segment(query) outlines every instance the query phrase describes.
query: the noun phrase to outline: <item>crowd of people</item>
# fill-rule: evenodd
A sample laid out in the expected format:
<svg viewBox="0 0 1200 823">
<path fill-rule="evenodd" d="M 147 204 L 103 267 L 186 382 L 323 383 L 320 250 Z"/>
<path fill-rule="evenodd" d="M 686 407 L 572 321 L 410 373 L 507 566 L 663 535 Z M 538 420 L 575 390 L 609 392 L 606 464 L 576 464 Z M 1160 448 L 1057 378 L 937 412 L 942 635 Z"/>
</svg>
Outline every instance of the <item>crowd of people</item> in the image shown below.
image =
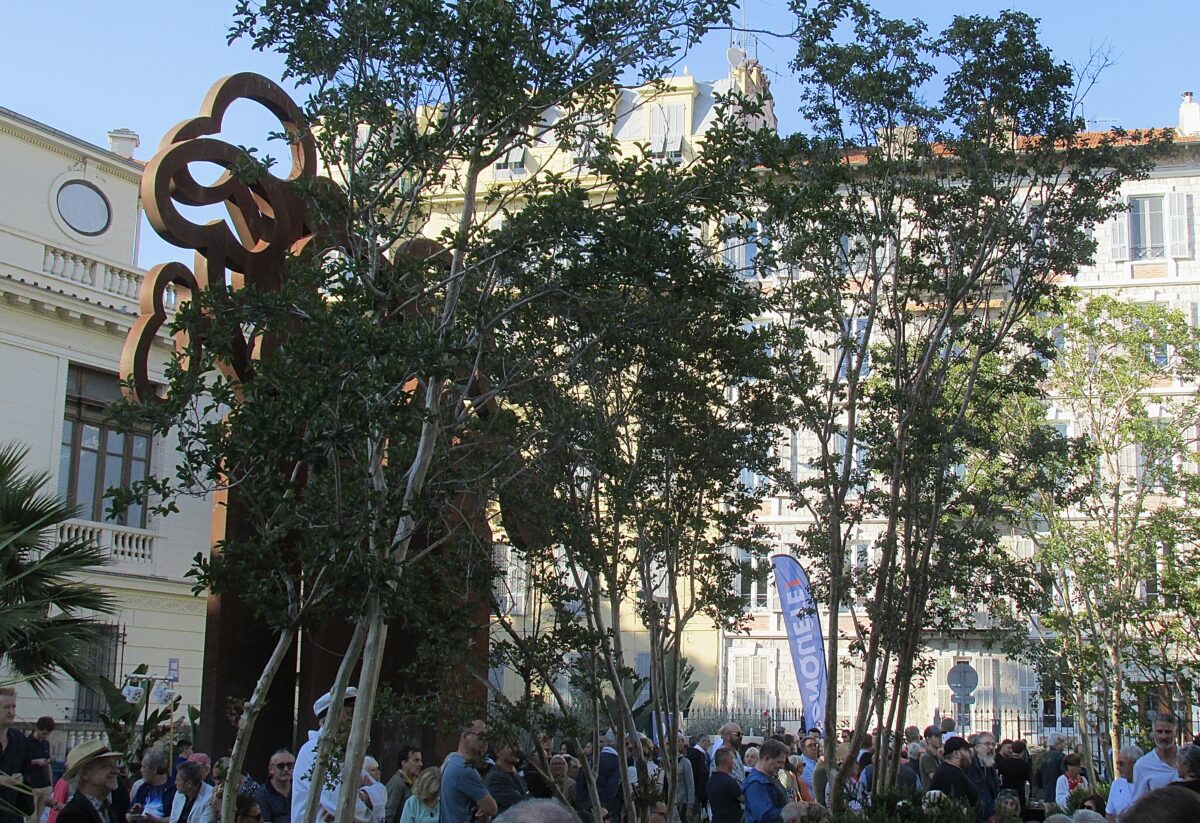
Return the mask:
<svg viewBox="0 0 1200 823">
<path fill-rule="evenodd" d="M 318 805 L 311 818 L 328 823 L 336 816 L 344 785 L 354 786 L 355 823 L 622 823 L 631 790 L 653 823 L 803 823 L 828 819 L 836 773 L 845 772 L 845 806 L 853 814 L 885 802 L 903 802 L 927 810 L 958 802 L 979 823 L 1011 823 L 1027 820 L 1130 823 L 1200 821 L 1200 744 L 1178 746 L 1179 728 L 1175 718 L 1160 716 L 1153 724 L 1154 747 L 1144 754 L 1134 746 L 1120 750 L 1118 772 L 1105 798 L 1095 792 L 1095 777 L 1063 736 L 1051 735 L 1046 750 L 1036 752 L 1022 740 L 997 740 L 989 731 L 963 737 L 950 719 L 922 730 L 911 726 L 898 746 L 898 764 L 885 801 L 873 791 L 881 740 L 871 736 L 860 751 L 850 752 L 848 733 L 840 735 L 832 767 L 825 758 L 825 742 L 819 730 L 782 731 L 749 745 L 737 723 L 727 723 L 714 735 L 679 736 L 672 746 L 658 745 L 645 735 L 601 733 L 598 750 L 543 736 L 527 755 L 513 736 L 490 732 L 483 720 L 461 728 L 457 748 L 438 765 L 427 764 L 418 746 L 401 747 L 394 772 L 386 777 L 377 759 L 367 756 L 358 779 L 350 779 L 335 766 L 317 791 L 310 791 L 319 749 L 327 734 L 332 752 L 344 751 L 352 712 L 343 711 L 336 729 L 325 723 L 335 697 L 326 693 L 313 706 L 318 725 L 295 755 L 283 747 L 270 756 L 260 783 L 252 763 L 238 782 L 234 823 L 306 823 L 310 799 Z M 155 746 L 143 752 L 135 779 L 124 772 L 119 755 L 97 739 L 79 744 L 68 753 L 64 777 L 52 786 L 48 740 L 55 722 L 43 717 L 28 737 L 15 730 L 16 698 L 14 690 L 0 687 L 0 823 L 216 823 L 227 788 L 228 758 L 214 760 L 179 740 L 171 751 Z M 353 687 L 340 696 L 344 706 L 351 706 L 357 696 Z"/>
</svg>

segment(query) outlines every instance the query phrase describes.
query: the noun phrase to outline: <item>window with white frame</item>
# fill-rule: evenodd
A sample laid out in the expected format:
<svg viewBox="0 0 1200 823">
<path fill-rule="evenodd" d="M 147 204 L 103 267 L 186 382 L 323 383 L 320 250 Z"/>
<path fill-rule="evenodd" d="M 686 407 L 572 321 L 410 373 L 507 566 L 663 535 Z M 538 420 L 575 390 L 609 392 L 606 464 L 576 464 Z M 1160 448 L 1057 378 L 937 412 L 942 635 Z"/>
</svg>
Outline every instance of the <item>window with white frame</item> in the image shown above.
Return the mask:
<svg viewBox="0 0 1200 823">
<path fill-rule="evenodd" d="M 755 646 L 742 648 L 736 647 L 730 650 L 729 708 L 734 711 L 760 711 L 773 708 L 776 689 L 775 685 L 778 659 L 778 649 Z"/>
<path fill-rule="evenodd" d="M 1051 682 L 1043 684 L 1041 692 L 1041 709 L 1043 726 L 1047 729 L 1054 729 L 1073 730 L 1074 724 L 1073 704 L 1068 695 L 1060 689 L 1056 683 Z"/>
<path fill-rule="evenodd" d="M 722 259 L 726 266 L 745 278 L 757 277 L 757 261 L 762 240 L 759 222 L 754 219 L 748 219 L 743 225 L 737 216 L 728 216 L 724 222 L 724 235 L 721 241 Z"/>
<path fill-rule="evenodd" d="M 527 576 L 524 559 L 511 545 L 504 543 L 496 543 L 493 547 L 493 555 L 496 575 L 493 581 L 493 590 L 500 612 L 507 615 L 521 615 L 525 613 L 527 593 Z"/>
<path fill-rule="evenodd" d="M 1187 193 L 1177 192 L 1132 196 L 1127 199 L 1128 210 L 1115 218 L 1111 225 L 1111 252 L 1113 261 L 1166 259 L 1184 259 L 1192 257 L 1192 240 L 1188 217 L 1191 201 Z"/>
<path fill-rule="evenodd" d="M 856 436 L 851 468 L 851 485 L 848 491 L 848 496 L 856 496 L 865 490 L 869 479 L 868 474 L 868 450 Z M 844 431 L 834 433 L 830 446 L 830 451 L 837 463 L 835 470 L 840 474 L 843 460 L 847 447 L 847 436 Z"/>
<path fill-rule="evenodd" d="M 851 372 L 861 352 L 861 361 L 858 366 L 858 376 L 863 379 L 870 374 L 870 352 L 866 345 L 868 322 L 867 318 L 847 318 L 842 321 L 843 329 L 843 345 L 839 353 L 839 368 L 838 377 L 839 381 L 845 381 Z"/>
<path fill-rule="evenodd" d="M 740 576 L 740 589 L 743 605 L 750 610 L 765 610 L 770 608 L 771 602 L 771 564 L 768 558 L 755 558 L 744 552 L 741 558 L 743 566 Z"/>
<path fill-rule="evenodd" d="M 1155 433 L 1144 442 L 1135 445 L 1137 480 L 1144 486 L 1152 490 L 1162 490 L 1169 479 L 1173 469 L 1174 450 L 1171 446 L 1171 421 L 1164 419 L 1154 421 Z"/>
</svg>

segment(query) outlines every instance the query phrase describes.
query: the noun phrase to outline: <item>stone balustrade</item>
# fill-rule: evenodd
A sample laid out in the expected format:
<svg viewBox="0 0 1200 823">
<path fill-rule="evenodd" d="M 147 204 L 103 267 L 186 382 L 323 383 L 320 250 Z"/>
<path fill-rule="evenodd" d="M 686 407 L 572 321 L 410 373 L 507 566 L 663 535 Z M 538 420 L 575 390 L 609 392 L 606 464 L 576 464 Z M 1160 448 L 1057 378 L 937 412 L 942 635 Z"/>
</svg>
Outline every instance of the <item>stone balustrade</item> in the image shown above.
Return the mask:
<svg viewBox="0 0 1200 823">
<path fill-rule="evenodd" d="M 138 299 L 143 275 L 137 272 L 122 268 L 72 252 L 66 251 L 49 246 L 44 246 L 43 273 L 64 281 L 84 286 L 109 296 L 136 303 Z M 164 301 L 167 312 L 173 312 L 177 304 L 176 288 L 172 285 L 167 288 Z"/>
<path fill-rule="evenodd" d="M 97 543 L 114 561 L 131 563 L 149 567 L 154 561 L 154 534 L 148 531 L 106 523 L 77 520 L 69 520 L 59 525 L 58 536 L 60 541 L 71 540 L 85 540 Z"/>
</svg>

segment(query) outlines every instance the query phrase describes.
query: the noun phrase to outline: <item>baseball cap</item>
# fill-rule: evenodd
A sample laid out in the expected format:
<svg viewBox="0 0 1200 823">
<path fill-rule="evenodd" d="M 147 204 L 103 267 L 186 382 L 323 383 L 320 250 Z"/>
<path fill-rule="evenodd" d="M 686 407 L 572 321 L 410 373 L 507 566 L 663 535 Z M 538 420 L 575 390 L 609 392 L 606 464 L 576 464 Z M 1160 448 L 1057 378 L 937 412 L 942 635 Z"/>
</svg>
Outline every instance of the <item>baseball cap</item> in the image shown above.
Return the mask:
<svg viewBox="0 0 1200 823">
<path fill-rule="evenodd" d="M 945 741 L 943 748 L 943 754 L 947 757 L 957 751 L 971 748 L 970 743 L 960 736 L 952 736 Z"/>
</svg>

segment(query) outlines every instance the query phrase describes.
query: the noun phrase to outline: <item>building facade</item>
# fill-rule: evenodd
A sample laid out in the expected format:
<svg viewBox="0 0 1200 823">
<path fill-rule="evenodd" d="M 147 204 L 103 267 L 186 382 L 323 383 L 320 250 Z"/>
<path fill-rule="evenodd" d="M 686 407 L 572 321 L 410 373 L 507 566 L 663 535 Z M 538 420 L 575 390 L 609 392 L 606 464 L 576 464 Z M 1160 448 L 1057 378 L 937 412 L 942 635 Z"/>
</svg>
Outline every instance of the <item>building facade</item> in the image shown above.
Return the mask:
<svg viewBox="0 0 1200 823">
<path fill-rule="evenodd" d="M 0 386 L 0 439 L 27 447 L 26 469 L 50 474 L 52 488 L 80 507 L 78 517 L 60 528 L 60 537 L 90 538 L 107 550 L 109 565 L 89 577 L 90 583 L 111 593 L 118 611 L 106 618 L 103 639 L 91 651 L 91 669 L 121 685 L 126 674 L 145 663 L 151 674 L 178 677 L 173 686 L 183 705 L 199 705 L 206 601 L 193 595 L 185 576 L 196 553 L 207 553 L 210 545 L 211 502 L 207 499 L 181 500 L 179 513 L 164 520 L 138 504 L 114 519 L 104 493 L 107 488 L 175 471 L 176 454 L 174 441 L 144 432 L 119 432 L 105 419 L 104 406 L 120 397 L 119 366 L 124 339 L 137 314 L 139 287 L 144 274 L 136 265 L 142 214 L 138 188 L 143 165 L 131 157 L 138 136 L 124 129 L 109 133 L 109 149 L 96 146 L 0 107 L 0 174 L 5 182 L 0 199 Z M 39 697 L 23 686 L 18 708 L 22 721 L 49 714 L 61 722 L 94 723 L 105 706 L 100 695 L 66 678 Z M 169 339 L 164 335 L 158 349 L 160 368 L 170 355 Z"/>
<path fill-rule="evenodd" d="M 1086 295 L 1103 293 L 1138 303 L 1158 303 L 1183 313 L 1194 326 L 1200 326 L 1200 261 L 1197 257 L 1197 226 L 1200 221 L 1200 108 L 1190 93 L 1183 96 L 1174 150 L 1159 162 L 1146 179 L 1126 182 L 1120 192 L 1129 210 L 1095 229 L 1096 251 L 1093 264 L 1081 268 L 1071 284 Z M 1075 734 L 1075 714 L 1069 701 L 1053 687 L 1043 688 L 1034 669 L 986 646 L 977 632 L 968 631 L 932 639 L 933 667 L 922 688 L 915 689 L 908 711 L 909 722 L 924 725 L 941 716 L 958 715 L 970 731 L 994 730 L 1005 736 L 1039 736 L 1052 731 Z M 742 578 L 741 592 L 752 621 L 749 633 L 722 636 L 722 667 L 728 677 L 720 696 L 724 710 L 753 716 L 767 710 L 792 718 L 801 703 L 772 574 L 765 566 L 757 575 Z M 810 515 L 783 496 L 766 502 L 759 519 L 770 527 L 780 548 L 801 542 L 795 536 L 810 524 Z M 800 480 L 807 457 L 818 450 L 810 435 L 785 432 L 778 450 L 787 470 Z M 852 725 L 862 674 L 849 665 L 842 667 L 837 700 L 839 723 Z M 850 562 L 867 565 L 883 524 L 866 521 L 851 536 Z M 966 712 L 950 685 L 952 678 L 969 667 L 975 683 Z M 1078 435 L 1068 414 L 1049 398 L 1048 422 L 1065 435 Z M 1035 547 L 1031 538 L 1012 535 L 1006 542 L 1020 557 L 1031 557 Z M 1191 714 L 1193 726 L 1200 723 L 1200 704 L 1182 708 Z M 1163 391 L 1195 393 L 1195 385 L 1171 385 Z M 843 635 L 850 636 L 849 615 L 842 621 Z"/>
</svg>

